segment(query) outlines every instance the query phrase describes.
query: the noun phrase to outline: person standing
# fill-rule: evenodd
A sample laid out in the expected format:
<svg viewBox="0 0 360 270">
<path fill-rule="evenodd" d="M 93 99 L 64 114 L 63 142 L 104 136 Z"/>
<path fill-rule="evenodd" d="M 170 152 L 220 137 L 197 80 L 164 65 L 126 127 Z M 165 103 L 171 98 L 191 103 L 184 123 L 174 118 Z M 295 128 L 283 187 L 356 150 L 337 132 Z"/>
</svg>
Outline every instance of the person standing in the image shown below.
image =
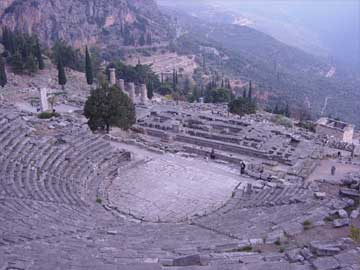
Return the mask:
<svg viewBox="0 0 360 270">
<path fill-rule="evenodd" d="M 336 171 L 336 167 L 334 166 L 332 166 L 331 169 L 331 175 L 334 176 Z"/>
<path fill-rule="evenodd" d="M 245 172 L 246 164 L 245 165 L 244 161 L 241 161 L 240 168 L 240 172 L 242 176 Z"/>
</svg>

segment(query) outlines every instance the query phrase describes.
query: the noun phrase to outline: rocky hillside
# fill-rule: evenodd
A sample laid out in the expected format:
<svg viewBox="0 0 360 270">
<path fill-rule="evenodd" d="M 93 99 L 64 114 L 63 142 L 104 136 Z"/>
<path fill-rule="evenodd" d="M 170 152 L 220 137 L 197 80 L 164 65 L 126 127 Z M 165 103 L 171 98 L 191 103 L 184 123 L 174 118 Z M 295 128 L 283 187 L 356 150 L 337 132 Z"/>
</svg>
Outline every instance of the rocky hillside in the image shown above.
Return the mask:
<svg viewBox="0 0 360 270">
<path fill-rule="evenodd" d="M 165 19 L 159 11 L 155 1 L 151 0 L 73 0 L 69 1 L 59 0 L 51 0 L 47 1 L 39 0 L 0 0 L 0 25 L 6 25 L 12 29 L 16 29 L 24 32 L 37 33 L 42 41 L 47 45 L 51 45 L 55 40 L 62 39 L 66 41 L 75 47 L 81 47 L 86 44 L 91 45 L 97 44 L 101 47 L 118 46 L 149 46 L 160 43 L 168 40 L 169 32 L 166 26 Z"/>
</svg>

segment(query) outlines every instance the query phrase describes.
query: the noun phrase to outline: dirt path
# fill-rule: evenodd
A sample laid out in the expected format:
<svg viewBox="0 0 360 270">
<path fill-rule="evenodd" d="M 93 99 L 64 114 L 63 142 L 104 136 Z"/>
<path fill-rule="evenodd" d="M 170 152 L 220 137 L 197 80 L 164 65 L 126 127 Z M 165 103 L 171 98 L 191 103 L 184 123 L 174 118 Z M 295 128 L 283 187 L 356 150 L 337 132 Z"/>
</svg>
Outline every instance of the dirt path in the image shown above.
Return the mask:
<svg viewBox="0 0 360 270">
<path fill-rule="evenodd" d="M 310 182 L 315 180 L 324 179 L 330 180 L 336 182 L 338 182 L 345 177 L 347 173 L 351 172 L 355 172 L 359 171 L 359 167 L 354 165 L 348 164 L 343 164 L 336 160 L 322 160 L 320 164 L 315 170 L 308 178 L 306 181 Z M 336 171 L 334 176 L 331 175 L 331 169 L 332 165 L 336 167 Z"/>
</svg>

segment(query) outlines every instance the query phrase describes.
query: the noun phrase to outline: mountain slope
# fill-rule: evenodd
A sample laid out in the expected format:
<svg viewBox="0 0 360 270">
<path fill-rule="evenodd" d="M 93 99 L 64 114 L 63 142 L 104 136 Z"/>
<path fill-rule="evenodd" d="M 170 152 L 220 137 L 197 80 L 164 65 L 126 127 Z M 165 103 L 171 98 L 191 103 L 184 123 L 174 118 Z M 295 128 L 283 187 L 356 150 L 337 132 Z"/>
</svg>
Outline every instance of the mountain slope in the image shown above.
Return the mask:
<svg viewBox="0 0 360 270">
<path fill-rule="evenodd" d="M 56 0 L 43 1 L 37 0 L 1 0 L 0 9 L 0 24 L 23 32 L 36 33 L 45 44 L 50 45 L 55 41 L 59 39 L 65 40 L 75 47 L 80 47 L 86 44 L 95 44 L 103 46 L 117 46 L 121 45 L 138 46 L 149 45 L 167 40 L 169 33 L 162 15 L 159 11 L 156 4 L 153 0 L 74 0 L 70 1 Z"/>
<path fill-rule="evenodd" d="M 175 9 L 163 7 L 164 12 L 168 13 L 173 18 L 179 34 L 176 42 L 178 51 L 184 53 L 196 53 L 200 59 L 205 56 L 207 66 L 211 66 L 220 74 L 230 75 L 233 79 L 251 80 L 255 83 L 258 91 L 281 102 L 288 102 L 293 106 L 305 106 L 309 108 L 315 117 L 319 117 L 325 101 L 329 100 L 329 104 L 323 114 L 360 124 L 356 111 L 360 109 L 357 101 L 360 97 L 360 93 L 356 90 L 360 88 L 360 81 L 358 76 L 338 66 L 334 67 L 327 59 L 311 55 L 301 50 L 287 45 L 267 35 L 249 27 L 229 24 L 211 23 Z"/>
</svg>

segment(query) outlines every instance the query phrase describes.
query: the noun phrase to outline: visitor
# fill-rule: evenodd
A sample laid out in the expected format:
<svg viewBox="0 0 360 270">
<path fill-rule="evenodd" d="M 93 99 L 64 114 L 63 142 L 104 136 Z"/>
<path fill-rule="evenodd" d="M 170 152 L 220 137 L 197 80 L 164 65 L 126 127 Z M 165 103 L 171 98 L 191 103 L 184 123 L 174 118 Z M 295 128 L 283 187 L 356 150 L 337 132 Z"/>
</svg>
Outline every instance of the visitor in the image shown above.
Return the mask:
<svg viewBox="0 0 360 270">
<path fill-rule="evenodd" d="M 242 160 L 240 166 L 240 172 L 242 176 L 245 172 L 246 165 Z"/>
<path fill-rule="evenodd" d="M 215 158 L 215 151 L 213 148 L 210 155 L 210 159 L 215 160 L 216 156 Z"/>
<path fill-rule="evenodd" d="M 338 159 L 341 159 L 341 153 L 342 152 L 338 151 Z"/>
<path fill-rule="evenodd" d="M 335 174 L 336 168 L 337 167 L 333 166 L 331 168 L 331 175 L 334 176 Z"/>
</svg>

